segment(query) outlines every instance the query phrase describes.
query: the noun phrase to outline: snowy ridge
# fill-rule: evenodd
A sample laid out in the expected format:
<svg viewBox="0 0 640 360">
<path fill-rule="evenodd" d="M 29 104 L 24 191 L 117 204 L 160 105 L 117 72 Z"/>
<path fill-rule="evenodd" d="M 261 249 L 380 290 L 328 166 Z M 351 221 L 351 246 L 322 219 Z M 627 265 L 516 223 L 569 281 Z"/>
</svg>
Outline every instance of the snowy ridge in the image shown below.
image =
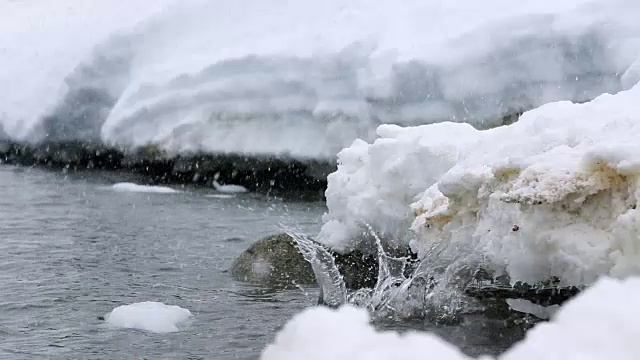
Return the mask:
<svg viewBox="0 0 640 360">
<path fill-rule="evenodd" d="M 623 281 L 604 279 L 562 307 L 549 323 L 542 323 L 529 331 L 525 339 L 500 356 L 500 360 L 532 360 L 537 359 L 562 360 L 603 360 L 607 359 L 628 360 L 636 359 L 640 348 L 637 340 L 640 335 L 640 325 L 637 305 L 640 300 L 640 278 L 633 278 Z M 293 318 L 277 336 L 274 343 L 263 351 L 261 360 L 318 359 L 353 360 L 387 360 L 424 358 L 450 360 L 471 360 L 456 348 L 432 334 L 411 332 L 402 335 L 392 332 L 378 332 L 369 324 L 366 310 L 349 307 L 343 307 L 338 310 L 315 308 L 307 310 Z M 490 357 L 482 357 L 483 360 L 490 360 Z"/>
<path fill-rule="evenodd" d="M 68 0 L 71 9 L 31 32 L 26 19 L 42 15 L 23 3 L 4 5 L 16 20 L 4 25 L 16 36 L 2 37 L 0 47 L 11 56 L 0 57 L 0 81 L 11 84 L 12 92 L 0 100 L 0 120 L 8 134 L 19 139 L 35 139 L 47 135 L 96 138 L 124 147 L 156 144 L 172 152 L 196 150 L 219 153 L 270 154 L 293 157 L 330 159 L 356 138 L 373 141 L 378 124 L 415 125 L 446 120 L 468 122 L 483 128 L 500 125 L 501 117 L 557 100 L 588 101 L 602 92 L 618 92 L 636 75 L 628 71 L 640 47 L 640 26 L 635 19 L 640 7 L 634 0 L 543 0 L 523 5 L 504 0 L 449 2 L 411 0 L 400 5 L 392 0 L 377 1 L 375 7 L 367 0 L 293 2 L 278 0 L 265 5 L 254 0 L 222 4 L 193 0 L 167 5 L 169 0 L 141 8 L 114 0 L 92 9 L 87 0 Z M 95 30 L 81 18 L 84 14 L 100 17 Z M 126 21 L 109 21 L 126 13 Z M 54 120 L 41 128 L 42 117 Z M 111 32 L 119 32 L 119 38 L 106 39 Z M 80 101 L 84 107 L 82 112 L 74 110 Z M 39 9 L 55 6 L 38 3 Z M 92 55 L 91 47 L 101 45 Z"/>
</svg>

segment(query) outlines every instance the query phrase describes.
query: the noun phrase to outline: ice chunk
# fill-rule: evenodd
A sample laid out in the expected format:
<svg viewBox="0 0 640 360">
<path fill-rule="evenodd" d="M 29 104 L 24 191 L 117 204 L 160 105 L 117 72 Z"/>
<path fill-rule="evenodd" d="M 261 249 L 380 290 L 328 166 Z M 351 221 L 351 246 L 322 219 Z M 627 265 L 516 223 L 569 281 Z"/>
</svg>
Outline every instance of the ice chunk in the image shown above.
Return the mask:
<svg viewBox="0 0 640 360">
<path fill-rule="evenodd" d="M 186 320 L 192 315 L 190 311 L 181 307 L 172 305 L 168 305 L 158 302 L 141 302 L 128 305 L 124 305 L 117 307 L 104 317 L 107 323 L 115 327 L 128 328 L 144 330 L 156 333 L 165 333 L 178 331 L 177 325 Z"/>
<path fill-rule="evenodd" d="M 111 187 L 114 191 L 121 192 L 131 192 L 154 193 L 162 193 L 166 194 L 173 193 L 179 193 L 180 191 L 168 187 L 158 186 L 141 185 L 133 183 L 128 182 L 119 183 L 115 184 Z"/>
</svg>

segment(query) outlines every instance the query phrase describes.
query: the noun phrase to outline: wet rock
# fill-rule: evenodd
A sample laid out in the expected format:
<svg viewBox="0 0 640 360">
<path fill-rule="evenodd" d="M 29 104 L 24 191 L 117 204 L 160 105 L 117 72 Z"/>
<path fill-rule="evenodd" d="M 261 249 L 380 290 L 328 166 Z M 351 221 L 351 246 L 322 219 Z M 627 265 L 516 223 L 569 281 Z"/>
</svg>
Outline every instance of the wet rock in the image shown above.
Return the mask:
<svg viewBox="0 0 640 360">
<path fill-rule="evenodd" d="M 353 251 L 345 254 L 333 253 L 335 263 L 343 277 L 347 288 L 350 289 L 373 288 L 377 282 L 378 274 L 378 265 L 377 256 L 374 254 L 365 254 L 358 250 Z"/>
<path fill-rule="evenodd" d="M 310 177 L 316 180 L 322 181 L 326 181 L 327 176 L 337 170 L 337 164 L 333 162 L 325 161 L 311 160 L 306 164 L 305 175 Z"/>
<path fill-rule="evenodd" d="M 311 284 L 316 283 L 312 268 L 299 251 L 292 237 L 285 233 L 281 233 L 261 239 L 240 255 L 234 262 L 231 268 L 231 276 L 237 280 L 266 285 L 278 285 Z M 358 251 L 345 254 L 333 254 L 336 265 L 343 276 L 347 288 L 356 289 L 374 286 L 377 279 L 378 265 L 376 257 L 372 255 L 366 255 Z"/>
<path fill-rule="evenodd" d="M 255 243 L 240 255 L 233 263 L 231 269 L 231 274 L 234 279 L 259 284 L 271 286 L 289 286 L 297 284 L 315 284 L 315 277 L 311 267 L 296 247 L 295 242 L 289 235 L 282 233 L 264 238 Z"/>
</svg>

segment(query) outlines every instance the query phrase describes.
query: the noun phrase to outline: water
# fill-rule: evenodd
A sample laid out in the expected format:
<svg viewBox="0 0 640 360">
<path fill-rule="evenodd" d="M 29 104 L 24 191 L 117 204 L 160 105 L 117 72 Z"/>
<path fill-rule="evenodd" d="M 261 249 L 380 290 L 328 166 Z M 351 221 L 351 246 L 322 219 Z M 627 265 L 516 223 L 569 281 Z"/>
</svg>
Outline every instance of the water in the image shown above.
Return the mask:
<svg viewBox="0 0 640 360">
<path fill-rule="evenodd" d="M 118 193 L 100 188 L 112 183 L 107 174 L 67 175 L 37 170 L 0 167 L 0 315 L 0 359 L 30 359 L 42 357 L 55 359 L 98 358 L 136 359 L 141 358 L 168 359 L 254 359 L 281 325 L 295 313 L 317 301 L 317 289 L 272 292 L 232 281 L 226 272 L 234 258 L 256 239 L 277 232 L 276 223 L 292 223 L 311 234 L 318 230 L 320 216 L 324 208 L 322 203 L 283 203 L 249 195 L 223 199 L 203 197 L 213 191 L 195 190 L 181 194 Z M 119 305 L 149 300 L 181 306 L 194 314 L 192 320 L 178 333 L 163 335 L 132 330 L 110 329 L 98 318 Z"/>
<path fill-rule="evenodd" d="M 84 358 L 101 359 L 256 359 L 263 348 L 290 317 L 305 308 L 316 304 L 320 290 L 310 287 L 284 291 L 256 287 L 234 281 L 226 271 L 235 257 L 257 239 L 279 231 L 279 226 L 294 228 L 301 233 L 316 234 L 325 204 L 284 202 L 250 194 L 233 197 L 211 197 L 213 189 L 190 189 L 180 194 L 120 193 L 104 188 L 116 182 L 136 179 L 113 173 L 88 173 L 72 174 L 4 166 L 0 170 L 0 315 L 0 359 L 80 359 Z M 382 329 L 434 331 L 471 354 L 499 353 L 522 337 L 523 329 L 498 320 L 476 316 L 461 323 L 445 325 L 425 321 L 378 318 L 375 323 Z M 189 309 L 194 315 L 177 333 L 154 334 L 143 331 L 111 328 L 98 318 L 118 306 L 143 301 L 157 301 Z"/>
</svg>

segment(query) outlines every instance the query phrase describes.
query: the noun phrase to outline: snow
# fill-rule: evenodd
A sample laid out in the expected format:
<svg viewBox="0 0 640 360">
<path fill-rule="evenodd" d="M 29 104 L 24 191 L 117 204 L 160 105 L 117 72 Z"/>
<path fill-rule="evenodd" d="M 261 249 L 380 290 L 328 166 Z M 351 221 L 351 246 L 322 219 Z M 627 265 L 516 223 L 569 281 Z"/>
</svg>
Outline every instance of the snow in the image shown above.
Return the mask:
<svg viewBox="0 0 640 360">
<path fill-rule="evenodd" d="M 77 131 L 123 147 L 154 144 L 173 152 L 188 151 L 276 155 L 285 157 L 334 159 L 336 153 L 357 138 L 373 141 L 376 127 L 383 123 L 414 125 L 446 120 L 468 122 L 480 127 L 497 126 L 502 116 L 557 100 L 588 100 L 603 92 L 615 92 L 633 84 L 637 71 L 632 67 L 640 49 L 639 3 L 634 0 L 540 0 L 524 4 L 506 0 L 444 2 L 440 0 L 379 1 L 361 0 L 301 1 L 276 0 L 266 3 L 250 0 L 219 3 L 199 0 L 161 1 L 141 5 L 119 0 L 101 1 L 65 0 L 65 4 L 39 1 L 0 3 L 0 14 L 7 14 L 0 23 L 0 50 L 0 83 L 10 84 L 11 93 L 0 98 L 0 121 L 11 136 L 21 138 L 37 137 L 37 123 L 74 98 L 64 99 L 65 92 L 91 88 L 115 102 L 86 105 L 99 123 Z M 115 32 L 120 38 L 108 38 Z"/>
<path fill-rule="evenodd" d="M 151 193 L 168 194 L 179 193 L 180 191 L 173 189 L 169 187 L 159 186 L 141 185 L 133 183 L 125 182 L 115 184 L 110 188 L 117 192 L 132 192 Z"/>
<path fill-rule="evenodd" d="M 138 329 L 156 333 L 162 333 L 175 332 L 179 330 L 177 325 L 186 320 L 192 315 L 189 310 L 173 305 L 168 305 L 158 302 L 151 302 L 149 301 L 119 306 L 114 309 L 104 317 L 108 324 L 114 327 L 125 328 Z"/>
<path fill-rule="evenodd" d="M 409 245 L 422 258 L 435 244 L 444 249 L 439 256 L 466 262 L 481 262 L 485 267 L 510 276 L 511 280 L 533 283 L 557 276 L 563 285 L 589 285 L 602 275 L 623 276 L 640 274 L 640 211 L 636 206 L 640 191 L 640 146 L 637 141 L 640 134 L 640 112 L 637 107 L 640 91 L 640 85 L 614 95 L 605 94 L 588 103 L 556 102 L 527 112 L 513 125 L 482 131 L 475 130 L 464 124 L 444 123 L 411 128 L 383 126 L 378 129 L 379 138 L 370 145 L 360 140 L 340 153 L 338 171 L 328 177 L 327 201 L 328 211 L 318 240 L 341 250 L 353 249 L 362 239 L 362 223 L 370 224 L 392 245 Z"/>
<path fill-rule="evenodd" d="M 52 109 L 65 93 L 67 86 L 65 79 L 79 63 L 86 60 L 91 54 L 94 47 L 116 33 L 130 30 L 137 24 L 159 12 L 168 4 L 170 0 L 162 0 L 149 3 L 134 2 L 123 0 L 94 1 L 90 0 L 66 0 L 62 2 L 43 0 L 31 0 L 27 1 L 0 1 L 0 84 L 2 84 L 2 95 L 0 99 L 0 121 L 8 134 L 16 138 L 23 138 L 29 135 L 42 116 Z"/>
<path fill-rule="evenodd" d="M 406 237 L 409 229 L 411 213 L 410 205 L 416 195 L 439 180 L 440 176 L 456 164 L 463 154 L 473 150 L 474 141 L 481 135 L 469 124 L 438 123 L 428 126 L 403 128 L 393 125 L 381 125 L 377 131 L 379 138 L 371 145 L 357 139 L 351 146 L 338 153 L 338 171 L 328 175 L 328 187 L 325 194 L 329 211 L 323 218 L 324 224 L 320 236 L 321 241 L 337 250 L 351 248 L 358 240 L 358 234 L 363 224 L 370 224 L 391 241 L 399 241 Z"/>
<path fill-rule="evenodd" d="M 603 279 L 562 307 L 549 323 L 541 323 L 528 332 L 525 339 L 500 356 L 499 360 L 532 360 L 537 359 L 560 360 L 603 360 L 612 358 L 617 360 L 636 359 L 640 349 L 640 312 L 637 305 L 640 301 L 640 278 L 631 278 L 625 280 Z M 455 360 L 472 359 L 463 354 L 452 345 L 429 333 L 410 332 L 403 334 L 391 332 L 378 332 L 370 325 L 366 310 L 345 306 L 337 310 L 322 308 L 309 309 L 295 316 L 280 332 L 273 343 L 262 352 L 261 360 L 315 359 L 356 360 L 386 360 L 427 358 L 432 359 Z M 490 356 L 481 358 L 485 360 L 491 360 Z"/>
<path fill-rule="evenodd" d="M 294 317 L 276 337 L 275 343 L 266 348 L 261 356 L 261 360 L 287 360 L 300 359 L 313 360 L 317 359 L 352 360 L 361 360 L 412 359 L 416 357 L 423 358 L 426 352 L 434 359 L 451 360 L 465 359 L 464 355 L 452 345 L 446 343 L 435 335 L 412 333 L 401 335 L 391 332 L 384 332 L 378 333 L 369 323 L 369 319 L 366 310 L 349 306 L 345 306 L 337 310 L 322 307 L 306 310 Z"/>
<path fill-rule="evenodd" d="M 203 196 L 207 198 L 228 199 L 235 198 L 235 195 L 231 194 L 207 194 Z"/>
<path fill-rule="evenodd" d="M 239 185 L 231 184 L 221 184 L 214 180 L 213 183 L 214 188 L 219 192 L 225 194 L 234 194 L 245 193 L 249 191 L 248 189 L 243 186 Z"/>
</svg>

